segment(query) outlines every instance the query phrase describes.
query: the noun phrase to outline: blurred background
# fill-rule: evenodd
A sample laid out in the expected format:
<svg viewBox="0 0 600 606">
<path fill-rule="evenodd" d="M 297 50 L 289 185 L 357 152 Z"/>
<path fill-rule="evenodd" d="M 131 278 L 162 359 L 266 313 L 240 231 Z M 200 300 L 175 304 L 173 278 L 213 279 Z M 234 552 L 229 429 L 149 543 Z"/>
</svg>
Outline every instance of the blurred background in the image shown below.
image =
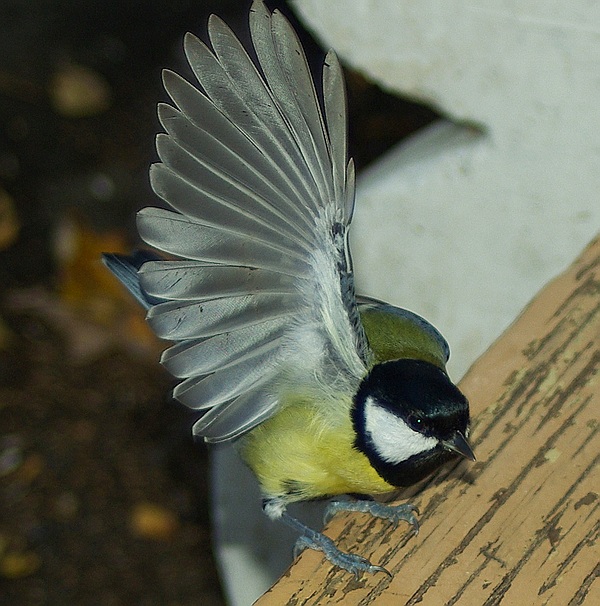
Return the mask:
<svg viewBox="0 0 600 606">
<path fill-rule="evenodd" d="M 135 210 L 159 202 L 148 187 L 147 168 L 156 159 L 153 139 L 159 127 L 155 114 L 157 101 L 166 100 L 159 74 L 164 66 L 188 75 L 181 49 L 182 35 L 190 30 L 205 40 L 207 15 L 215 11 L 246 41 L 248 0 L 97 1 L 85 0 L 2 0 L 0 10 L 0 602 L 8 604 L 124 604 L 215 605 L 224 603 L 212 556 L 206 447 L 192 441 L 190 428 L 196 416 L 170 399 L 173 383 L 156 361 L 165 344 L 155 340 L 145 326 L 142 314 L 99 262 L 102 251 L 125 252 L 138 245 L 134 228 Z M 348 72 L 351 151 L 360 170 L 397 142 L 435 119 L 433 111 L 386 94 L 356 73 Z M 307 33 L 300 31 L 316 70 L 324 54 Z M 278 7 L 301 29 L 285 2 L 266 2 L 271 9 Z"/>
</svg>

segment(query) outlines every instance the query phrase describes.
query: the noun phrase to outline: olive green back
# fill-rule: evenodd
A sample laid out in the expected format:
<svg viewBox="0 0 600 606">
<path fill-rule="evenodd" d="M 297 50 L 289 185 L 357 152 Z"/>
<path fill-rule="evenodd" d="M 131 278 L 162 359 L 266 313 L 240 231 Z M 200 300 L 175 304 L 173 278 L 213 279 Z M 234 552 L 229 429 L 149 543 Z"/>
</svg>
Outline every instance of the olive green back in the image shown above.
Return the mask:
<svg viewBox="0 0 600 606">
<path fill-rule="evenodd" d="M 418 359 L 426 361 L 444 369 L 449 355 L 449 349 L 445 340 L 437 330 L 428 322 L 419 316 L 409 311 L 384 304 L 370 302 L 359 305 L 360 317 L 374 357 L 373 363 L 404 358 Z"/>
</svg>

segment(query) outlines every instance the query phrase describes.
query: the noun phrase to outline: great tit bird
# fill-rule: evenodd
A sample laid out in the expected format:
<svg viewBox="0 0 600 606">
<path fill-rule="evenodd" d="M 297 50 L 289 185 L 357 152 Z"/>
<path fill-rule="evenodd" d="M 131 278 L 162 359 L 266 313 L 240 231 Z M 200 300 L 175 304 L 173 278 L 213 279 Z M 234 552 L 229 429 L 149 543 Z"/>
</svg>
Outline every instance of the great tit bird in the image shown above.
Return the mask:
<svg viewBox="0 0 600 606">
<path fill-rule="evenodd" d="M 162 355 L 162 364 L 176 377 L 184 379 L 174 390 L 175 399 L 202 413 L 192 432 L 211 443 L 236 440 L 241 455 L 260 481 L 266 514 L 301 531 L 300 546 L 322 550 L 330 561 L 351 572 L 384 570 L 358 555 L 341 552 L 329 538 L 305 526 L 285 511 L 291 502 L 350 494 L 377 496 L 417 482 L 455 456 L 475 458 L 468 442 L 469 412 L 467 400 L 445 373 L 450 348 L 435 327 L 414 313 L 378 301 L 356 296 L 348 240 L 355 195 L 354 165 L 347 152 L 346 98 L 342 71 L 333 51 L 327 54 L 322 67 L 322 95 L 318 95 L 301 44 L 287 20 L 277 11 L 271 13 L 260 0 L 250 8 L 249 21 L 254 60 L 223 21 L 212 14 L 207 25 L 211 48 L 189 33 L 185 38 L 185 53 L 198 84 L 192 84 L 170 70 L 163 73 L 164 85 L 174 105 L 160 104 L 157 112 L 164 131 L 156 140 L 160 162 L 150 167 L 152 189 L 173 209 L 143 208 L 136 218 L 141 239 L 172 258 L 141 252 L 131 257 L 105 255 L 106 264 L 148 310 L 146 319 L 159 337 L 176 343 Z M 371 500 L 337 502 L 331 509 L 366 511 L 380 517 L 417 524 L 412 505 L 386 506 Z"/>
</svg>

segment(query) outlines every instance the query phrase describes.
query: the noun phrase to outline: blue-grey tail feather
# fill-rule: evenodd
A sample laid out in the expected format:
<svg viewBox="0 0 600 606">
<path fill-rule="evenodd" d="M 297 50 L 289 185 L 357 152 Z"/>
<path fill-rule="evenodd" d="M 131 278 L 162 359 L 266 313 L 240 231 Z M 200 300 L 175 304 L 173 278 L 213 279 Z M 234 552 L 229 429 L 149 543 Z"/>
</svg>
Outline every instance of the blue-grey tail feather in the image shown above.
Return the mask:
<svg viewBox="0 0 600 606">
<path fill-rule="evenodd" d="M 163 260 L 160 256 L 148 251 L 137 250 L 131 255 L 125 255 L 110 253 L 106 253 L 102 255 L 103 262 L 106 266 L 119 280 L 144 308 L 147 309 L 163 301 L 146 293 L 141 288 L 138 272 L 142 265 L 149 261 Z"/>
</svg>

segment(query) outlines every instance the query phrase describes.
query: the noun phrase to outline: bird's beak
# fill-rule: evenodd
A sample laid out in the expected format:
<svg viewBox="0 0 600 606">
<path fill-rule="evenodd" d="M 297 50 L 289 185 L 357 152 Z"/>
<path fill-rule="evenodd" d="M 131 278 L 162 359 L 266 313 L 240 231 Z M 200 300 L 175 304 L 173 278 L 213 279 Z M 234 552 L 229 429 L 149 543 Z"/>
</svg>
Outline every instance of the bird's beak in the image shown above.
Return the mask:
<svg viewBox="0 0 600 606">
<path fill-rule="evenodd" d="M 449 440 L 442 442 L 443 446 L 447 449 L 452 451 L 472 461 L 477 460 L 470 445 L 464 435 L 460 431 L 456 431 L 453 437 Z"/>
</svg>

